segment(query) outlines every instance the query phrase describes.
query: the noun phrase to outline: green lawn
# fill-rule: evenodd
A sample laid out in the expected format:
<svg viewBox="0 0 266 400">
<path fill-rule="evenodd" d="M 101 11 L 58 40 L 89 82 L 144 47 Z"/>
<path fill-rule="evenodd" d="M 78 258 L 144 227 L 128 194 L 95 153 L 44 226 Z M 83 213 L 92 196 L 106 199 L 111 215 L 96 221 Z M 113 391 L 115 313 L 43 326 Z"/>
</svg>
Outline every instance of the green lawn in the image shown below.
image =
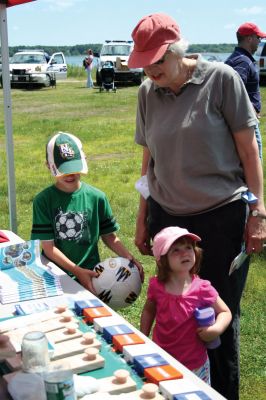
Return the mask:
<svg viewBox="0 0 266 400">
<path fill-rule="evenodd" d="M 89 165 L 89 174 L 83 180 L 106 192 L 110 200 L 114 212 L 121 226 L 120 237 L 135 255 L 143 263 L 146 273 L 146 278 L 141 295 L 135 304 L 121 313 L 138 328 L 140 312 L 144 301 L 148 276 L 154 273 L 154 263 L 151 257 L 142 257 L 134 246 L 135 218 L 138 206 L 138 195 L 134 188 L 134 183 L 139 177 L 141 166 L 141 147 L 134 144 L 135 113 L 138 87 L 119 87 L 116 93 L 100 93 L 97 89 L 89 90 L 85 88 L 86 76 L 83 81 L 70 80 L 58 84 L 56 89 L 47 88 L 33 91 L 12 89 L 12 104 L 17 204 L 18 234 L 25 239 L 30 239 L 32 211 L 32 202 L 34 195 L 53 181 L 45 165 L 45 145 L 49 137 L 59 130 L 69 132 L 78 136 L 83 142 Z M 265 304 L 266 260 L 264 255 L 253 257 L 247 285 L 242 302 L 241 340 L 241 400 L 265 400 Z M 0 229 L 9 229 L 5 140 L 3 105 L 0 120 L 0 166 L 1 170 L 0 195 Z M 266 88 L 262 87 L 262 92 L 264 105 L 261 122 L 261 128 L 264 139 L 266 132 Z M 109 251 L 101 246 L 102 259 L 110 256 Z M 0 92 L 0 102 L 3 103 L 2 92 Z M 266 160 L 266 151 L 263 156 Z"/>
</svg>

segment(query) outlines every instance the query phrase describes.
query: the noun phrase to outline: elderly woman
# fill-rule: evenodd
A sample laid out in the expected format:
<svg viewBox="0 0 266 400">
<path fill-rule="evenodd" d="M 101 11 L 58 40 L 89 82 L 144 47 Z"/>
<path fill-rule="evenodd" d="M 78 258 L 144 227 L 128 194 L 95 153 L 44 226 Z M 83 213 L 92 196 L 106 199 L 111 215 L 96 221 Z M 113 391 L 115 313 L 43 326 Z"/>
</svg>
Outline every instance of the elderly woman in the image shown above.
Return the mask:
<svg viewBox="0 0 266 400">
<path fill-rule="evenodd" d="M 210 281 L 230 308 L 233 316 L 232 322 L 221 338 L 222 344 L 218 349 L 209 351 L 212 386 L 229 400 L 238 400 L 239 382 L 239 329 L 240 301 L 248 271 L 248 260 L 229 276 L 229 269 L 233 260 L 240 252 L 244 241 L 247 253 L 260 252 L 266 237 L 265 219 L 266 215 L 263 199 L 263 174 L 254 130 L 257 120 L 242 81 L 233 69 L 222 63 L 211 63 L 206 61 L 199 55 L 184 56 L 187 46 L 180 33 L 180 29 L 172 18 L 164 14 L 155 14 L 144 17 L 133 30 L 134 49 L 128 63 L 129 68 L 144 67 L 147 78 L 139 89 L 135 140 L 143 149 L 142 175 L 147 175 L 150 196 L 146 200 L 141 196 L 137 219 L 135 243 L 142 254 L 152 254 L 150 239 L 164 227 L 177 225 L 193 231 L 202 238 L 201 245 L 204 251 L 201 277 Z M 251 203 L 243 201 L 246 193 L 251 193 L 258 199 Z"/>
</svg>

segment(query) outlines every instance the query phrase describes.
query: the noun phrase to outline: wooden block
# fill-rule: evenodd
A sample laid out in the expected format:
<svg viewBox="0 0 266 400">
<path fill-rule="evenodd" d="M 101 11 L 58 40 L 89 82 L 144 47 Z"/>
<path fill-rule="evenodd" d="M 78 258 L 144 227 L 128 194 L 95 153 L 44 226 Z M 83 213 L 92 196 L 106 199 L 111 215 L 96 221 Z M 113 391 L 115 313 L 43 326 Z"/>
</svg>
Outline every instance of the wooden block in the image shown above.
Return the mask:
<svg viewBox="0 0 266 400">
<path fill-rule="evenodd" d="M 134 391 L 129 392 L 131 393 L 126 393 L 122 398 L 126 400 L 146 400 L 150 399 L 157 400 L 162 400 L 166 399 L 162 395 L 158 393 L 158 386 L 153 384 L 144 384 L 142 388 L 140 390 Z M 120 395 L 117 396 L 113 393 L 106 393 L 104 396 L 102 392 L 98 392 L 91 394 L 87 397 L 91 400 L 105 400 L 120 399 Z"/>
<path fill-rule="evenodd" d="M 136 382 L 130 377 L 129 372 L 130 371 L 124 370 L 117 370 L 112 377 L 108 377 L 104 378 L 98 380 L 100 384 L 99 392 L 107 392 L 113 395 L 123 393 L 127 393 L 136 390 Z M 104 396 L 101 397 L 104 398 Z"/>
<path fill-rule="evenodd" d="M 163 366 L 148 368 L 147 367 L 144 371 L 144 377 L 148 378 L 147 379 L 147 382 L 156 384 L 158 385 L 160 381 L 170 380 L 175 379 L 179 379 L 183 378 L 183 374 L 175 368 L 170 365 L 163 365 Z"/>
<path fill-rule="evenodd" d="M 16 329 L 21 328 L 38 323 L 45 321 L 60 317 L 59 316 L 59 314 L 53 310 L 48 310 L 42 312 L 28 315 L 24 316 L 20 316 L 3 321 L 0 322 L 0 333 L 3 332 L 7 332 Z"/>
<path fill-rule="evenodd" d="M 3 360 L 7 358 L 8 357 L 14 357 L 16 354 L 16 350 L 12 343 L 11 344 L 10 338 L 6 335 L 0 335 L 0 360 Z"/>
<path fill-rule="evenodd" d="M 184 400 L 188 399 L 205 400 L 211 400 L 215 397 L 209 397 L 204 391 L 200 390 L 195 390 L 197 391 L 192 391 L 180 393 L 174 395 L 173 400 Z"/>
<path fill-rule="evenodd" d="M 128 400 L 140 400 L 149 399 L 158 400 L 162 400 L 166 399 L 158 392 L 158 386 L 154 384 L 150 383 L 148 383 L 143 385 L 142 389 L 139 390 L 134 392 L 129 393 L 126 398 Z"/>
<path fill-rule="evenodd" d="M 3 379 L 4 379 L 6 383 L 10 383 L 8 382 L 16 375 L 18 371 L 16 371 L 3 375 Z"/>
<path fill-rule="evenodd" d="M 94 319 L 93 323 L 95 331 L 103 332 L 103 328 L 109 326 L 120 324 L 121 324 L 125 321 L 121 316 L 117 315 L 118 316 L 113 316 L 98 318 Z"/>
<path fill-rule="evenodd" d="M 92 359 L 89 359 L 89 355 L 84 352 L 80 354 L 78 354 L 53 361 L 49 362 L 51 367 L 58 367 L 63 368 L 65 364 L 67 369 L 70 365 L 72 371 L 76 374 L 94 370 L 96 369 L 103 368 L 105 363 L 105 359 L 100 355 L 98 353 L 100 349 L 93 348 L 87 348 L 84 350 L 91 350 L 92 352 L 98 350 L 93 355 Z M 9 359 L 7 363 L 9 367 L 12 371 L 17 371 L 21 370 L 22 366 L 21 356 L 19 355 L 13 359 Z"/>
<path fill-rule="evenodd" d="M 73 312 L 71 316 L 69 312 L 68 311 L 67 317 L 64 317 L 63 314 L 58 318 L 42 322 L 37 324 L 31 325 L 28 328 L 28 330 L 36 330 L 44 332 L 44 333 L 56 330 L 61 328 L 67 326 L 68 323 L 73 322 L 75 321 Z"/>
<path fill-rule="evenodd" d="M 140 336 L 135 333 L 131 333 L 131 334 L 120 335 L 116 335 L 112 337 L 112 341 L 114 346 L 114 350 L 122 352 L 123 351 L 123 347 L 126 345 L 144 344 L 145 342 Z"/>
<path fill-rule="evenodd" d="M 129 326 L 124 323 L 125 324 L 121 324 L 110 326 L 103 328 L 103 337 L 108 343 L 112 343 L 112 338 L 116 335 L 122 335 L 127 334 L 134 333 L 134 332 Z"/>
<path fill-rule="evenodd" d="M 67 327 L 64 327 L 57 330 L 48 332 L 46 334 L 47 339 L 53 343 L 55 344 L 58 343 L 70 340 L 83 336 L 83 332 L 78 329 L 75 332 L 71 333 L 69 331 Z"/>
<path fill-rule="evenodd" d="M 123 348 L 123 352 L 125 359 L 128 363 L 133 363 L 133 360 L 135 356 L 154 353 L 156 350 L 156 348 L 154 344 L 150 343 L 146 343 L 144 344 L 133 345 L 125 346 Z"/>
<path fill-rule="evenodd" d="M 93 323 L 94 319 L 96 318 L 100 318 L 105 317 L 112 316 L 112 313 L 104 307 L 96 307 L 92 308 L 87 308 L 83 309 L 83 313 L 84 319 L 86 323 Z"/>
<path fill-rule="evenodd" d="M 159 366 L 166 365 L 169 363 L 158 353 L 151 353 L 153 354 L 148 354 L 136 356 L 133 358 L 134 367 L 138 374 L 142 376 L 144 375 L 144 371 L 147 367 L 148 368 Z"/>
<path fill-rule="evenodd" d="M 12 357 L 6 359 L 6 364 L 12 372 L 13 371 L 18 371 L 22 369 L 22 362 L 21 353 L 19 353 Z"/>
<path fill-rule="evenodd" d="M 51 319 L 53 320 L 45 321 L 44 322 L 34 325 L 30 325 L 26 327 L 17 329 L 11 332 L 7 332 L 6 334 L 10 339 L 10 341 L 15 348 L 17 353 L 21 351 L 21 345 L 23 337 L 27 332 L 32 331 L 40 331 L 45 333 L 46 334 L 47 332 L 56 331 L 57 329 L 61 329 L 66 325 L 68 325 L 64 322 L 60 321 L 60 319 Z"/>
<path fill-rule="evenodd" d="M 90 343 L 89 343 L 82 337 L 71 340 L 66 341 L 68 342 L 63 342 L 55 344 L 54 347 L 54 352 L 51 358 L 53 360 L 55 360 L 81 353 L 83 353 L 86 348 L 91 347 L 95 347 L 99 349 L 101 348 L 101 342 L 96 339 L 95 339 Z"/>
<path fill-rule="evenodd" d="M 160 381 L 159 386 L 160 391 L 165 398 L 168 399 L 173 399 L 174 395 L 181 393 L 189 392 L 199 390 L 199 387 L 193 382 L 189 379 L 185 378 L 182 379 L 174 380 Z"/>
<path fill-rule="evenodd" d="M 54 367 L 60 367 L 64 368 L 64 365 L 66 365 L 66 369 L 68 369 L 70 365 L 73 373 L 77 374 L 98 369 L 103 368 L 105 363 L 105 359 L 100 355 L 99 354 L 95 354 L 95 358 L 91 359 L 88 358 L 88 354 L 82 353 L 83 354 L 79 354 L 69 357 L 55 361 L 51 361 L 50 365 L 51 365 L 52 369 Z M 90 349 L 86 349 L 89 350 L 97 350 L 99 349 L 92 348 Z"/>
</svg>

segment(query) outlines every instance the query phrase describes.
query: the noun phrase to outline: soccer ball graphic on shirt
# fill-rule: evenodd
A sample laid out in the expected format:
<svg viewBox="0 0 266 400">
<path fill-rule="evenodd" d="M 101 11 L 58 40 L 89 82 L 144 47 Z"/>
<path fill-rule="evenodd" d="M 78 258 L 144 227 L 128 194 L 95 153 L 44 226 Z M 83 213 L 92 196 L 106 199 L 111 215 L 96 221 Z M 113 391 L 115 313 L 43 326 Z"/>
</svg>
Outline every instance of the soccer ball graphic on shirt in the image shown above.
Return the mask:
<svg viewBox="0 0 266 400">
<path fill-rule="evenodd" d="M 110 306 L 114 310 L 130 306 L 138 297 L 141 291 L 141 281 L 139 271 L 135 264 L 126 258 L 118 257 L 116 258 L 109 258 L 99 263 L 93 269 L 98 273 L 98 277 L 92 278 L 92 282 L 96 292 L 97 297 Z"/>
<path fill-rule="evenodd" d="M 58 238 L 60 239 L 71 240 L 75 240 L 79 238 L 82 234 L 84 223 L 84 217 L 81 213 L 77 213 L 70 211 L 64 214 L 61 210 L 58 215 L 55 218 L 55 226 Z"/>
</svg>

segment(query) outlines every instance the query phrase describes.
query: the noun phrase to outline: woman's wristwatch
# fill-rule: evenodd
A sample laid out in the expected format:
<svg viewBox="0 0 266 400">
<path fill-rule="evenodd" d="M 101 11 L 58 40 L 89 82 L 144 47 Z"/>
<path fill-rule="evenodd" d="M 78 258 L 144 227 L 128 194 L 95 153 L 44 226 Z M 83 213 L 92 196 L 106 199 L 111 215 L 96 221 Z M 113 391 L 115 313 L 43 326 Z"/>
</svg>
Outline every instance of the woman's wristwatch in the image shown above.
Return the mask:
<svg viewBox="0 0 266 400">
<path fill-rule="evenodd" d="M 255 209 L 252 210 L 251 209 L 249 215 L 254 217 L 263 218 L 261 219 L 266 219 L 266 214 L 262 214 L 259 210 Z"/>
</svg>

